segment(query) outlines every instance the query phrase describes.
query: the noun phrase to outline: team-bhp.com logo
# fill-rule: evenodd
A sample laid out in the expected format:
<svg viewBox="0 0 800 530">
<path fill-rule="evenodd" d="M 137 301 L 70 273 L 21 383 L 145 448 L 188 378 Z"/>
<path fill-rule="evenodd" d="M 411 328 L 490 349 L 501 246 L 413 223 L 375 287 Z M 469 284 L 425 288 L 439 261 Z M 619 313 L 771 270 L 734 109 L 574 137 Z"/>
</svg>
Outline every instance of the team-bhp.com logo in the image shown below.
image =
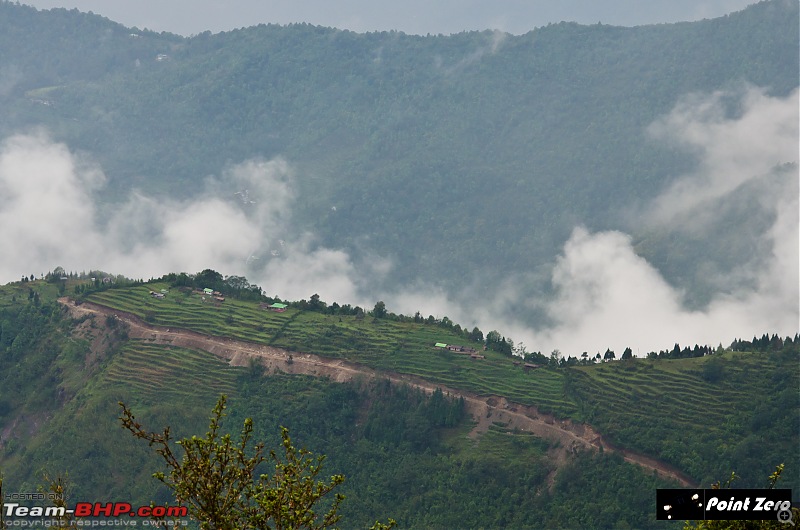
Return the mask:
<svg viewBox="0 0 800 530">
<path fill-rule="evenodd" d="M 134 526 L 165 527 L 186 526 L 187 522 L 188 508 L 184 506 L 168 506 L 152 505 L 136 507 L 126 502 L 93 503 L 89 502 L 78 502 L 73 509 L 62 506 L 22 505 L 18 502 L 5 502 L 2 506 L 2 517 L 0 517 L 0 528 L 27 527 L 62 527 L 69 520 L 73 520 L 70 526 Z"/>
<path fill-rule="evenodd" d="M 186 506 L 140 506 L 135 508 L 129 503 L 122 502 L 110 503 L 100 503 L 78 502 L 73 510 L 64 507 L 50 506 L 45 507 L 39 506 L 25 506 L 15 503 L 6 503 L 4 507 L 5 517 L 63 517 L 70 515 L 77 517 L 119 517 L 126 516 L 144 518 L 185 517 L 189 514 Z"/>
</svg>

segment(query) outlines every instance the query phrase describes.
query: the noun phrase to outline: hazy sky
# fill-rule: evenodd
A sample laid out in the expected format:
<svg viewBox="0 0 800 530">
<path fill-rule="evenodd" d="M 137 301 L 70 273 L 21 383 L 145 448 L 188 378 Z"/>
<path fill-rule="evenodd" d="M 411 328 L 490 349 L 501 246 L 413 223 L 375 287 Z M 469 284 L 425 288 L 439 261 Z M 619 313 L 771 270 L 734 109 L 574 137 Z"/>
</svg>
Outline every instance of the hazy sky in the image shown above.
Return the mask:
<svg viewBox="0 0 800 530">
<path fill-rule="evenodd" d="M 57 7 L 74 8 L 99 14 L 128 26 L 187 35 L 196 34 L 208 30 L 216 32 L 264 23 L 280 23 L 305 22 L 361 32 L 393 29 L 416 34 L 456 33 L 465 30 L 499 29 L 515 34 L 521 34 L 551 22 L 572 21 L 589 24 L 598 22 L 625 26 L 693 20 L 716 17 L 742 9 L 755 1 L 751 0 L 463 0 L 407 0 L 403 2 L 379 0 L 229 0 L 225 2 L 205 0 L 79 0 L 28 0 L 21 2 L 42 9 Z"/>
</svg>

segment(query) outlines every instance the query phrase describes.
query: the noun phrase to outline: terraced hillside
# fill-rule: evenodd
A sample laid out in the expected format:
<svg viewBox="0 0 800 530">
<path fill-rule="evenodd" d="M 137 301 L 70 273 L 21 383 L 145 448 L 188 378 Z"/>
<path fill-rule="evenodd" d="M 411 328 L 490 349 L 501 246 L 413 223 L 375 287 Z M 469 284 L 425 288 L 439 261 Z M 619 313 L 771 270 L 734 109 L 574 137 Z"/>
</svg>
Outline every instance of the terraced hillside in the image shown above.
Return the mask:
<svg viewBox="0 0 800 530">
<path fill-rule="evenodd" d="M 291 308 L 284 313 L 263 312 L 257 304 L 231 300 L 216 305 L 202 302 L 199 296 L 170 293 L 163 301 L 152 298 L 148 291 L 168 286 L 153 284 L 129 289 L 114 289 L 92 295 L 89 299 L 150 320 L 157 325 L 183 327 L 205 335 L 213 333 L 279 348 L 301 355 L 310 353 L 332 359 L 341 359 L 382 372 L 408 376 L 482 396 L 502 396 L 510 406 L 528 406 L 588 425 L 602 434 L 603 443 L 627 455 L 635 455 L 666 463 L 687 474 L 692 482 L 711 482 L 735 470 L 754 469 L 745 479 L 757 486 L 757 477 L 767 476 L 774 465 L 783 461 L 800 468 L 791 444 L 797 445 L 800 426 L 788 411 L 800 409 L 798 397 L 786 391 L 799 385 L 797 345 L 780 352 L 760 353 L 725 352 L 703 358 L 683 359 L 640 359 L 566 368 L 544 367 L 526 372 L 513 358 L 489 350 L 481 360 L 431 347 L 436 342 L 465 342 L 462 336 L 435 325 L 325 314 Z M 762 461 L 746 456 L 747 448 L 761 446 Z M 761 410 L 779 401 L 778 412 Z M 770 439 L 769 433 L 782 433 Z"/>
<path fill-rule="evenodd" d="M 154 402 L 179 402 L 197 397 L 198 391 L 214 400 L 221 394 L 232 395 L 236 393 L 235 369 L 223 361 L 196 350 L 171 346 L 157 346 L 144 341 L 129 341 L 105 369 L 100 385 L 111 389 L 124 387 Z"/>
<path fill-rule="evenodd" d="M 430 347 L 427 340 L 469 344 L 457 332 L 435 325 L 319 313 L 292 308 L 284 313 L 265 312 L 257 303 L 229 299 L 217 305 L 172 289 L 162 301 L 149 294 L 171 288 L 162 282 L 96 293 L 88 298 L 118 303 L 116 309 L 90 302 L 64 307 L 54 303 L 58 291 L 53 284 L 38 281 L 0 287 L 0 356 L 5 378 L 0 394 L 0 465 L 8 482 L 26 491 L 39 485 L 42 470 L 68 470 L 77 495 L 98 498 L 103 495 L 168 502 L 170 496 L 150 478 L 159 463 L 118 427 L 118 400 L 127 402 L 147 427 L 174 425 L 178 436 L 205 432 L 208 411 L 220 392 L 230 395 L 233 431 L 245 417 L 260 417 L 258 438 L 270 445 L 278 425 L 288 425 L 309 448 L 328 455 L 334 472 L 343 471 L 352 482 L 353 515 L 363 522 L 397 504 L 397 484 L 419 493 L 402 501 L 406 526 L 456 527 L 463 512 L 483 526 L 536 527 L 626 527 L 658 527 L 649 515 L 654 488 L 673 486 L 663 476 L 705 485 L 737 471 L 740 486 L 760 487 L 778 462 L 787 464 L 782 486 L 797 488 L 798 402 L 797 346 L 761 353 L 726 352 L 692 360 L 638 359 L 575 367 L 543 367 L 526 373 L 509 357 L 489 350 L 483 360 Z M 423 411 L 434 411 L 424 394 L 437 390 L 464 398 L 465 415 L 454 424 L 433 428 Z M 321 356 L 314 346 L 325 338 L 325 326 L 334 326 L 364 342 L 357 349 L 341 338 Z M 535 406 L 540 395 L 571 406 L 572 413 L 547 414 Z M 280 331 L 291 331 L 292 343 L 308 343 L 312 347 L 286 349 Z M 40 378 L 18 367 L 44 366 Z M 507 388 L 527 401 L 512 398 L 496 388 Z M 228 330 L 227 337 L 209 334 L 208 329 Z M 29 389 L 12 398 L 4 389 Z M 273 372 L 267 378 L 254 359 Z M 469 507 L 454 509 L 467 496 Z"/>
<path fill-rule="evenodd" d="M 164 327 L 174 326 L 192 330 L 203 334 L 245 340 L 298 352 L 308 352 L 328 357 L 346 359 L 380 370 L 386 370 L 417 376 L 433 382 L 485 395 L 497 394 L 524 405 L 536 405 L 539 409 L 561 416 L 579 416 L 575 401 L 565 395 L 563 375 L 559 371 L 539 370 L 525 371 L 517 359 L 492 351 L 483 351 L 483 344 L 471 341 L 449 329 L 436 325 L 339 315 L 332 315 L 290 308 L 286 312 L 278 313 L 260 309 L 258 304 L 230 299 L 218 304 L 199 295 L 172 290 L 164 299 L 155 299 L 148 293 L 170 288 L 166 283 L 154 283 L 123 289 L 112 289 L 90 295 L 89 301 L 123 311 Z M 466 345 L 478 350 L 486 359 L 475 359 L 467 355 L 434 348 L 435 343 Z"/>
<path fill-rule="evenodd" d="M 414 375 L 373 369 L 362 364 L 305 353 L 293 352 L 238 339 L 214 337 L 178 328 L 166 328 L 149 324 L 133 315 L 89 302 L 77 305 L 65 299 L 60 299 L 75 316 L 90 316 L 108 319 L 118 315 L 133 341 L 130 349 L 137 358 L 136 366 L 141 366 L 144 373 L 159 372 L 155 367 L 147 366 L 150 348 L 157 354 L 160 349 L 177 347 L 182 350 L 188 348 L 203 350 L 229 362 L 234 366 L 252 366 L 254 362 L 263 366 L 270 372 L 309 375 L 328 378 L 338 382 L 353 382 L 357 380 L 379 380 L 419 390 L 431 395 L 437 392 L 463 400 L 466 408 L 477 423 L 470 435 L 474 436 L 495 430 L 536 436 L 555 444 L 551 455 L 563 465 L 569 455 L 585 449 L 616 449 L 590 426 L 565 419 L 558 419 L 534 407 L 518 404 L 496 395 L 485 397 L 453 387 L 446 387 Z M 692 480 L 678 470 L 646 456 L 629 450 L 622 452 L 624 460 L 642 467 L 664 478 L 675 480 L 685 486 L 694 485 Z M 144 379 L 136 376 L 134 386 L 154 390 L 160 386 L 146 375 Z M 168 380 L 173 368 L 161 372 L 157 379 L 163 383 L 165 372 Z M 182 366 L 182 358 L 176 356 L 171 360 L 178 366 Z"/>
<path fill-rule="evenodd" d="M 791 469 L 800 470 L 800 459 L 796 450 L 799 442 L 800 420 L 796 412 L 800 407 L 800 377 L 798 349 L 796 345 L 779 352 L 727 352 L 701 358 L 623 361 L 588 367 L 577 367 L 569 371 L 568 391 L 579 404 L 583 417 L 616 444 L 659 457 L 683 470 L 702 482 L 709 483 L 735 470 L 758 468 L 769 474 L 770 467 L 784 461 Z M 787 487 L 800 485 L 800 472 L 786 477 Z M 756 475 L 743 478 L 758 485 Z"/>
</svg>

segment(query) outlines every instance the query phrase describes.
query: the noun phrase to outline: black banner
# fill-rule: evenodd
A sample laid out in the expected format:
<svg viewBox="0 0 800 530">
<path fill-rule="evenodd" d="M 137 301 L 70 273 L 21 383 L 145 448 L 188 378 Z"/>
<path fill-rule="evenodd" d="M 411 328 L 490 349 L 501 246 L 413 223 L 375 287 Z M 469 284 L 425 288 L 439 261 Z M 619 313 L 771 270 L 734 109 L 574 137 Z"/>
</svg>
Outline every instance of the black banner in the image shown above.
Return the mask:
<svg viewBox="0 0 800 530">
<path fill-rule="evenodd" d="M 790 489 L 657 489 L 657 519 L 662 520 L 777 520 L 787 522 L 791 520 L 792 495 Z"/>
</svg>

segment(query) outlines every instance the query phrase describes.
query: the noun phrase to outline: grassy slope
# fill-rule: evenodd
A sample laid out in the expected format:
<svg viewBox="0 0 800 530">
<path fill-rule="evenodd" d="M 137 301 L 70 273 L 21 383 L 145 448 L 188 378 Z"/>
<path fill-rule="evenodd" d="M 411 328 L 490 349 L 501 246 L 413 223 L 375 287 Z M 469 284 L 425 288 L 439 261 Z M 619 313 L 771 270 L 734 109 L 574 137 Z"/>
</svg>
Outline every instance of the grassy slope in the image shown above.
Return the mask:
<svg viewBox="0 0 800 530">
<path fill-rule="evenodd" d="M 785 476 L 784 487 L 800 487 L 800 461 L 796 449 L 798 445 L 800 398 L 796 391 L 800 384 L 797 347 L 792 351 L 761 353 L 730 352 L 702 358 L 666 360 L 637 360 L 577 368 L 571 372 L 570 393 L 580 403 L 586 419 L 616 443 L 662 458 L 707 484 L 736 470 L 744 478 L 740 486 L 763 487 L 765 478 L 778 463 L 785 462 L 792 471 Z"/>
<path fill-rule="evenodd" d="M 106 501 L 112 500 L 168 502 L 168 492 L 149 476 L 161 467 L 158 459 L 141 443 L 119 428 L 117 400 L 128 402 L 141 422 L 154 429 L 170 423 L 177 437 L 204 432 L 209 408 L 221 391 L 231 396 L 231 417 L 226 426 L 235 432 L 245 416 L 257 418 L 257 438 L 274 448 L 279 425 L 289 425 L 296 441 L 328 455 L 328 472 L 345 472 L 348 478 L 342 491 L 349 497 L 342 511 L 347 521 L 357 527 L 366 526 L 377 517 L 396 517 L 404 527 L 513 526 L 542 525 L 544 516 L 557 526 L 561 511 L 550 509 L 551 504 L 575 503 L 568 489 L 544 491 L 547 475 L 555 469 L 545 453 L 548 444 L 526 434 L 510 432 L 498 425 L 475 441 L 465 436 L 472 428 L 470 420 L 433 434 L 440 442 L 414 449 L 380 430 L 369 432 L 365 427 L 372 422 L 394 430 L 393 421 L 404 414 L 373 407 L 387 389 L 360 389 L 312 378 L 282 375 L 265 378 L 246 369 L 232 368 L 207 353 L 131 340 L 102 360 L 96 371 L 70 375 L 76 393 L 51 417 L 12 450 L 0 452 L 0 466 L 6 477 L 6 485 L 15 491 L 35 491 L 43 473 L 69 475 L 74 499 Z M 610 470 L 632 484 L 648 483 L 651 487 L 664 486 L 633 466 L 617 461 L 581 461 L 583 468 Z M 642 492 L 634 505 L 629 498 L 609 512 L 611 522 L 632 518 L 628 511 L 638 514 L 640 525 L 651 521 L 641 519 L 648 496 Z M 591 480 L 584 469 L 573 468 L 567 476 L 569 480 Z M 568 510 L 572 517 L 590 518 L 593 509 L 580 507 Z M 409 406 L 395 400 L 394 406 L 414 410 L 413 399 Z"/>
<path fill-rule="evenodd" d="M 132 313 L 142 317 L 151 311 L 158 325 L 182 327 L 209 334 L 227 336 L 325 356 L 346 358 L 374 368 L 416 375 L 438 383 L 483 394 L 499 394 L 521 403 L 532 404 L 560 415 L 577 415 L 576 403 L 564 395 L 564 377 L 557 371 L 541 370 L 526 373 L 507 356 L 492 351 L 482 352 L 488 358 L 484 361 L 471 359 L 467 356 L 435 349 L 433 345 L 438 342 L 469 345 L 481 351 L 482 346 L 439 326 L 366 318 L 360 321 L 352 316 L 325 315 L 320 313 L 290 309 L 281 314 L 259 309 L 257 304 L 229 299 L 218 307 L 196 295 L 186 295 L 174 289 L 164 300 L 157 300 L 148 295 L 149 291 L 167 288 L 167 284 L 155 283 L 124 289 L 113 289 L 91 295 L 89 300 Z"/>
<path fill-rule="evenodd" d="M 762 457 L 761 468 L 749 461 L 748 475 L 759 487 L 780 454 L 791 456 L 798 431 L 791 422 L 785 425 L 785 440 L 776 426 L 784 420 L 764 414 L 774 405 L 775 388 L 796 388 L 798 375 L 795 354 L 755 354 L 729 353 L 709 359 L 637 360 L 562 370 L 541 370 L 526 375 L 506 357 L 492 354 L 483 363 L 430 349 L 430 341 L 467 342 L 436 326 L 342 318 L 292 310 L 282 315 L 259 310 L 257 305 L 229 300 L 219 307 L 203 304 L 193 295 L 176 304 L 177 290 L 164 301 L 153 300 L 147 293 L 161 284 L 108 291 L 91 297 L 140 315 L 153 310 L 158 324 L 227 331 L 231 335 L 314 352 L 332 325 L 343 335 L 329 342 L 325 353 L 417 375 L 533 403 L 544 394 L 561 411 L 590 422 L 614 442 L 670 461 L 699 479 L 723 478 L 733 469 L 742 474 L 742 451 L 755 448 Z M 330 462 L 349 462 L 347 449 L 318 445 L 342 428 L 317 427 L 327 433 L 314 439 L 302 417 L 328 417 L 332 410 L 318 408 L 337 385 L 285 376 L 247 383 L 246 370 L 232 369 L 206 353 L 131 341 L 92 370 L 75 370 L 76 361 L 89 347 L 78 339 L 76 347 L 64 351 L 55 359 L 71 398 L 27 441 L 21 440 L 12 451 L 3 451 L 2 466 L 10 482 L 32 488 L 43 470 L 69 470 L 80 494 L 163 500 L 168 496 L 149 477 L 159 462 L 118 427 L 116 401 L 126 400 L 148 426 L 175 425 L 179 435 L 204 432 L 209 408 L 220 391 L 232 395 L 232 406 L 254 416 L 274 409 L 276 417 L 262 432 L 274 431 L 279 424 L 288 424 L 314 443 L 311 447 L 330 455 Z M 506 461 L 536 477 L 549 468 L 541 459 L 541 446 L 496 426 L 475 444 L 464 437 L 470 425 L 462 425 L 443 437 L 450 464 L 427 454 L 412 457 L 437 473 L 435 480 L 408 468 L 408 461 L 380 444 L 363 448 L 373 459 L 363 468 L 348 471 L 354 485 L 369 483 L 369 491 L 349 490 L 350 498 L 379 497 L 354 503 L 351 513 L 387 513 L 378 507 L 398 502 L 387 493 L 396 477 L 380 479 L 389 459 L 409 488 L 436 487 L 403 500 L 404 514 L 441 512 L 456 500 L 443 496 L 443 478 L 457 462 L 457 472 L 466 477 L 490 473 L 484 461 L 495 467 Z M 573 483 L 589 488 L 597 477 L 620 472 L 619 485 L 648 478 L 617 461 L 580 461 L 585 471 L 571 467 L 564 471 L 562 485 L 543 497 L 553 504 L 575 496 Z M 27 287 L 0 287 L 0 305 L 7 306 L 15 294 L 19 304 L 27 304 Z M 723 363 L 722 377 L 712 383 L 704 379 L 704 365 L 715 360 Z M 34 287 L 47 302 L 57 294 L 53 287 L 37 281 Z M 794 461 L 788 460 L 785 488 L 795 483 Z M 791 395 L 781 408 L 796 411 L 799 407 Z M 540 499 L 525 503 L 526 509 L 542 510 Z M 367 443 L 342 437 L 343 447 Z M 590 515 L 578 514 L 576 519 L 592 525 Z M 510 511 L 504 515 L 506 522 L 519 521 Z M 548 521 L 558 527 L 562 521 L 551 514 Z M 430 523 L 448 524 L 454 520 L 428 519 Z M 232 307 L 234 326 L 226 324 Z M 539 463 L 528 470 L 525 459 Z M 545 390 L 547 381 L 555 382 L 549 393 Z"/>
<path fill-rule="evenodd" d="M 43 474 L 67 473 L 75 487 L 73 493 L 78 497 L 102 494 L 145 501 L 150 498 L 165 498 L 166 493 L 150 476 L 159 466 L 159 461 L 146 448 L 121 429 L 117 420 L 119 400 L 128 403 L 144 422 L 156 428 L 169 424 L 177 427 L 179 436 L 204 432 L 208 412 L 220 393 L 236 394 L 236 376 L 242 371 L 230 367 L 209 354 L 176 348 L 154 347 L 144 343 L 131 341 L 105 363 L 99 373 L 83 382 L 82 388 L 32 437 L 17 446 L 17 450 L 3 454 L 2 466 L 11 484 L 21 484 L 20 491 L 35 491 Z"/>
<path fill-rule="evenodd" d="M 799 408 L 797 396 L 777 393 L 775 388 L 798 387 L 797 353 L 750 354 L 731 352 L 706 358 L 671 360 L 638 359 L 564 370 L 542 369 L 525 374 L 509 357 L 488 351 L 486 361 L 476 361 L 461 355 L 432 349 L 433 342 L 468 343 L 439 326 L 334 316 L 291 309 L 283 314 L 260 310 L 256 304 L 230 300 L 218 307 L 200 301 L 198 295 L 185 295 L 174 291 L 164 300 L 155 300 L 146 293 L 168 286 L 157 283 L 128 289 L 115 289 L 92 295 L 89 299 L 143 316 L 151 310 L 157 324 L 186 327 L 207 333 L 220 334 L 332 357 L 343 357 L 372 367 L 416 375 L 443 384 L 484 394 L 495 394 L 594 425 L 614 443 L 667 461 L 704 482 L 727 475 L 743 458 L 743 448 L 757 444 L 765 460 L 747 479 L 755 488 L 782 456 L 800 470 L 800 463 L 791 448 L 798 444 L 796 418 L 785 417 L 786 406 Z M 776 399 L 787 402 L 778 407 L 784 414 L 766 413 L 754 404 L 768 408 Z M 720 366 L 714 378 L 709 372 L 709 362 Z M 756 462 L 749 462 L 748 469 L 757 467 Z"/>
</svg>

